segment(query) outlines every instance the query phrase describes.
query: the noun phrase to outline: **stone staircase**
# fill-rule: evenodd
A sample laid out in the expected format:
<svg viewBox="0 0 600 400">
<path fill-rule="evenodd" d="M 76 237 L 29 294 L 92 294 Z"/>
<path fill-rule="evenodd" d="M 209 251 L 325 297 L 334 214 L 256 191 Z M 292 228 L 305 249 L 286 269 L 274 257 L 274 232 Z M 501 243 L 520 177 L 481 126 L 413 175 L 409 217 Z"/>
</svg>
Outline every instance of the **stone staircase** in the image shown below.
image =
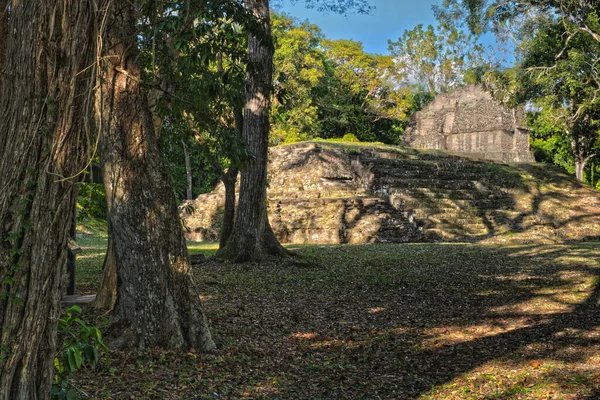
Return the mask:
<svg viewBox="0 0 600 400">
<path fill-rule="evenodd" d="M 511 194 L 506 191 L 507 182 L 500 178 L 497 170 L 500 166 L 450 155 L 422 153 L 413 154 L 372 151 L 357 155 L 359 162 L 373 174 L 370 190 L 383 198 L 421 231 L 425 240 L 447 240 L 468 241 L 479 240 L 498 233 L 514 215 L 514 200 Z"/>
</svg>

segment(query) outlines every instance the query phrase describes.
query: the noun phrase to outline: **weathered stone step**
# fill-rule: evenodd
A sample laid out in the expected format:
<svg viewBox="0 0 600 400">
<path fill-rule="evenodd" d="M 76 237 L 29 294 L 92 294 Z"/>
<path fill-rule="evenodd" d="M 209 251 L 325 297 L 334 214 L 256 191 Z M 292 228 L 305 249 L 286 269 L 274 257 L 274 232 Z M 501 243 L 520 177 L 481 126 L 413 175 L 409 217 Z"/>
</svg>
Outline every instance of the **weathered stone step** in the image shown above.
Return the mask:
<svg viewBox="0 0 600 400">
<path fill-rule="evenodd" d="M 428 188 L 457 189 L 474 190 L 487 191 L 498 190 L 496 186 L 483 183 L 477 180 L 464 180 L 460 179 L 450 180 L 441 180 L 433 178 L 421 178 L 413 179 L 409 178 L 403 179 L 390 179 L 382 178 L 377 180 L 376 185 L 377 187 L 398 188 Z"/>
<path fill-rule="evenodd" d="M 374 157 L 373 154 L 369 154 L 361 153 L 361 162 L 375 166 L 383 165 L 406 166 L 413 165 L 422 167 L 432 165 L 442 167 L 448 167 L 459 168 L 462 166 L 472 166 L 476 168 L 486 168 L 493 167 L 494 163 L 490 162 L 486 162 L 444 154 L 425 153 L 413 154 L 403 154 L 396 157 L 391 157 L 387 158 L 381 157 Z"/>
<path fill-rule="evenodd" d="M 450 189 L 422 188 L 418 189 L 414 188 L 392 188 L 389 190 L 390 202 L 393 198 L 403 200 L 426 199 L 434 200 L 438 199 L 461 200 L 484 199 L 507 199 L 507 194 L 500 192 L 492 192 L 476 191 L 460 189 Z"/>
<path fill-rule="evenodd" d="M 425 200 L 421 199 L 401 200 L 390 203 L 397 209 L 405 211 L 413 209 L 428 209 L 432 210 L 447 209 L 500 209 L 512 208 L 513 204 L 503 199 L 478 199 L 460 200 L 438 199 Z"/>
<path fill-rule="evenodd" d="M 488 220 L 500 220 L 513 219 L 517 217 L 511 217 L 504 214 L 495 214 L 502 212 L 500 211 L 510 212 L 510 209 L 504 210 L 479 209 L 475 208 L 460 208 L 452 207 L 454 208 L 442 207 L 420 207 L 412 209 L 401 210 L 405 216 L 413 216 L 413 218 L 432 218 L 436 217 L 441 218 L 460 218 L 465 219 L 480 218 L 484 218 Z"/>
<path fill-rule="evenodd" d="M 459 160 L 431 161 L 415 159 L 414 160 L 408 159 L 404 160 L 380 160 L 369 162 L 363 162 L 370 167 L 372 171 L 382 171 L 386 172 L 391 169 L 417 171 L 423 170 L 460 172 L 469 171 L 484 173 L 498 171 L 498 169 L 503 167 L 491 164 L 468 162 L 463 162 Z"/>
<path fill-rule="evenodd" d="M 492 180 L 494 176 L 494 172 L 461 171 L 461 172 L 450 171 L 428 170 L 397 170 L 392 173 L 388 173 L 382 178 L 388 181 L 392 180 L 407 179 L 426 179 L 449 180 L 470 180 L 485 181 L 487 182 Z"/>
<path fill-rule="evenodd" d="M 483 169 L 497 168 L 496 164 L 466 159 L 454 156 L 426 154 L 419 154 L 410 156 L 400 157 L 393 159 L 376 158 L 365 156 L 361 156 L 361 162 L 372 165 L 373 167 L 382 166 L 408 167 L 413 166 L 417 168 L 425 168 L 434 167 L 442 169 L 478 168 Z"/>
<path fill-rule="evenodd" d="M 467 221 L 464 223 L 437 222 L 430 220 L 426 220 L 422 226 L 423 229 L 441 229 L 449 231 L 455 231 L 457 232 L 462 231 L 469 234 L 478 233 L 487 233 L 490 228 L 483 223 L 479 223 L 475 221 Z"/>
<path fill-rule="evenodd" d="M 268 191 L 268 197 L 271 201 L 283 199 L 316 199 L 323 198 L 323 191 L 315 189 L 316 190 L 308 190 L 290 187 L 283 190 L 279 190 L 275 192 Z M 328 189 L 326 192 L 326 198 L 333 199 L 345 199 L 351 197 L 368 197 L 368 192 L 363 188 L 358 188 L 348 187 L 346 188 L 340 187 L 333 190 Z"/>
</svg>

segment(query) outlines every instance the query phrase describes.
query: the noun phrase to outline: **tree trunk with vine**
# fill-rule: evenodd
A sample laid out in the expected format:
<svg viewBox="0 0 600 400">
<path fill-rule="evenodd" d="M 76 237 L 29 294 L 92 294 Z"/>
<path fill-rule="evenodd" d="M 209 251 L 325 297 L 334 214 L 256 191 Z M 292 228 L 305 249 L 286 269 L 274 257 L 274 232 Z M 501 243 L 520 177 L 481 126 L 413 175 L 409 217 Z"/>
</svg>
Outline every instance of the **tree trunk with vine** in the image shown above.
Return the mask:
<svg viewBox="0 0 600 400">
<path fill-rule="evenodd" d="M 53 360 L 57 345 L 57 324 L 60 313 L 60 296 L 66 259 L 69 228 L 74 213 L 77 192 L 76 175 L 85 167 L 87 160 L 87 145 L 92 128 L 85 125 L 92 106 L 93 57 L 95 45 L 93 8 L 89 1 L 71 2 L 60 0 L 10 1 L 10 20 L 2 14 L 0 32 L 10 32 L 2 46 L 5 52 L 0 100 L 0 291 L 0 400 L 27 400 L 48 399 L 53 377 Z M 7 1 L 0 1 L 0 13 L 6 12 Z"/>
<path fill-rule="evenodd" d="M 111 2 L 104 37 L 104 49 L 100 88 L 97 98 L 97 110 L 102 129 L 102 159 L 109 218 L 117 268 L 117 296 L 111 333 L 115 346 L 142 349 L 154 346 L 169 348 L 193 348 L 207 352 L 215 347 L 203 313 L 198 292 L 192 281 L 191 268 L 176 201 L 162 158 L 145 89 L 142 84 L 137 39 L 135 8 L 124 2 Z"/>
</svg>

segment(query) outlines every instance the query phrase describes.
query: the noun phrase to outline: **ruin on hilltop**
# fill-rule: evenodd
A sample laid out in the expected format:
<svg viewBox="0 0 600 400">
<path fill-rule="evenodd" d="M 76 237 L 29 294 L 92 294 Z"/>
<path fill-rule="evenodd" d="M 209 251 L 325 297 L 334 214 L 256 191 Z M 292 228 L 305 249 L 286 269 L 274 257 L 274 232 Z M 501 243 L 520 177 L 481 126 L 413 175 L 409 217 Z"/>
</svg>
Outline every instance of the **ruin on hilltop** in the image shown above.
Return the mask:
<svg viewBox="0 0 600 400">
<path fill-rule="evenodd" d="M 459 153 L 463 155 L 481 159 L 505 162 L 534 162 L 534 158 L 529 149 L 529 130 L 526 125 L 525 114 L 523 108 L 507 108 L 492 98 L 491 94 L 480 86 L 470 85 L 448 93 L 437 95 L 431 104 L 415 114 L 404 134 L 404 141 L 407 146 L 424 149 L 435 149 Z"/>
</svg>

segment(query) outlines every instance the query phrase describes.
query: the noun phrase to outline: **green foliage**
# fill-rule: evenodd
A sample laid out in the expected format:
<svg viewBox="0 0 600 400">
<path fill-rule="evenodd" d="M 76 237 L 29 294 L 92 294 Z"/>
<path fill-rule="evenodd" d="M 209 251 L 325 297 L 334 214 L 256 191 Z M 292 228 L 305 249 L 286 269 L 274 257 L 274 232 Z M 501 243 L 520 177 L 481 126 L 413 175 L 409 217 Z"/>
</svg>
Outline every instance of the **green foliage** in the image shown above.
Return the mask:
<svg viewBox="0 0 600 400">
<path fill-rule="evenodd" d="M 220 0 L 210 2 L 193 0 L 184 2 L 178 1 L 169 4 L 146 2 L 143 13 L 149 17 L 143 23 L 141 39 L 142 55 L 141 63 L 144 67 L 144 81 L 153 89 L 150 94 L 156 117 L 161 123 L 161 144 L 164 157 L 178 200 L 184 199 L 187 184 L 183 145 L 188 148 L 193 174 L 193 195 L 211 190 L 222 174 L 223 167 L 231 161 L 241 164 L 246 160 L 247 156 L 236 128 L 234 113 L 244 105 L 244 79 L 247 65 L 246 56 L 247 37 L 249 32 L 260 37 L 265 35 L 258 21 L 238 1 Z"/>
<path fill-rule="evenodd" d="M 528 115 L 529 124 L 532 129 L 530 136 L 530 142 L 531 150 L 534 154 L 536 161 L 550 163 L 561 167 L 570 173 L 574 173 L 575 169 L 573 157 L 568 138 L 563 128 L 554 122 L 551 114 L 542 110 Z"/>
<path fill-rule="evenodd" d="M 344 137 L 338 138 L 334 138 L 324 139 L 318 138 L 314 140 L 320 142 L 341 143 L 362 143 L 354 134 L 350 133 L 349 133 L 342 136 Z M 371 144 L 382 144 L 384 143 L 378 142 L 368 142 Z"/>
<path fill-rule="evenodd" d="M 323 123 L 323 138 L 340 137 L 348 133 L 354 134 L 359 140 L 367 142 L 380 141 L 387 143 L 397 143 L 409 117 L 408 112 L 412 102 L 412 95 L 409 89 L 400 87 L 399 82 L 404 76 L 396 69 L 397 65 L 391 57 L 365 53 L 360 42 L 349 40 L 327 40 L 322 43 L 327 56 L 326 83 L 319 90 L 320 117 Z"/>
<path fill-rule="evenodd" d="M 103 184 L 91 183 L 82 182 L 80 185 L 77 202 L 77 217 L 79 221 L 86 219 L 106 219 L 106 198 Z"/>
<path fill-rule="evenodd" d="M 350 40 L 329 40 L 323 37 L 319 28 L 307 23 L 299 23 L 289 16 L 274 14 L 272 21 L 276 48 L 274 59 L 274 96 L 271 117 L 271 143 L 278 144 L 317 138 L 339 138 L 350 132 L 362 141 L 380 141 L 388 143 L 397 143 L 409 117 L 408 111 L 412 109 L 412 95 L 408 89 L 400 88 L 399 81 L 403 78 L 391 57 L 365 53 L 361 43 Z"/>
<path fill-rule="evenodd" d="M 178 203 L 186 198 L 187 182 L 184 148 L 184 144 L 186 145 L 190 159 L 192 175 L 192 194 L 194 198 L 200 194 L 208 192 L 214 189 L 220 178 L 219 170 L 224 166 L 225 160 L 216 160 L 217 155 L 211 152 L 209 147 L 201 144 L 193 137 L 187 126 L 171 126 L 165 125 L 161 132 L 161 144 L 165 163 Z"/>
<path fill-rule="evenodd" d="M 100 360 L 100 356 L 102 352 L 108 355 L 108 349 L 102 338 L 100 331 L 95 327 L 89 325 L 77 316 L 81 313 L 81 309 L 75 305 L 66 310 L 59 320 L 58 327 L 58 334 L 59 340 L 62 344 L 54 360 L 54 366 L 55 376 L 51 394 L 51 399 L 70 400 L 80 399 L 78 390 L 70 384 L 70 380 L 74 373 L 85 365 L 89 365 L 94 368 Z"/>
<path fill-rule="evenodd" d="M 318 27 L 304 22 L 299 24 L 290 17 L 285 15 L 273 14 L 272 19 L 272 32 L 275 44 L 274 63 L 274 93 L 271 111 L 271 128 L 270 139 L 271 143 L 290 143 L 318 137 L 321 130 L 315 93 L 317 87 L 322 84 L 325 73 L 325 60 L 322 51 L 319 47 L 322 39 L 322 35 Z"/>
<path fill-rule="evenodd" d="M 425 30 L 421 24 L 410 30 L 405 30 L 402 36 L 395 42 L 389 41 L 389 50 L 398 63 L 401 71 L 407 76 L 410 81 L 414 81 L 419 91 L 432 94 L 449 91 L 463 84 L 469 84 L 480 83 L 485 72 L 491 68 L 484 55 L 485 47 L 477 41 L 477 37 L 458 30 L 453 24 L 443 23 L 435 28 L 430 24 Z"/>
<path fill-rule="evenodd" d="M 371 5 L 369 0 L 303 0 L 305 7 L 309 9 L 315 9 L 320 12 L 327 13 L 332 13 L 346 15 L 351 13 L 368 14 L 374 10 L 374 6 Z M 301 0 L 290 0 L 293 5 L 297 3 Z M 278 4 L 278 0 L 273 1 Z"/>
<path fill-rule="evenodd" d="M 348 142 L 360 142 L 360 141 L 354 134 L 348 133 L 349 134 L 345 134 L 342 138 L 343 141 Z"/>
</svg>

